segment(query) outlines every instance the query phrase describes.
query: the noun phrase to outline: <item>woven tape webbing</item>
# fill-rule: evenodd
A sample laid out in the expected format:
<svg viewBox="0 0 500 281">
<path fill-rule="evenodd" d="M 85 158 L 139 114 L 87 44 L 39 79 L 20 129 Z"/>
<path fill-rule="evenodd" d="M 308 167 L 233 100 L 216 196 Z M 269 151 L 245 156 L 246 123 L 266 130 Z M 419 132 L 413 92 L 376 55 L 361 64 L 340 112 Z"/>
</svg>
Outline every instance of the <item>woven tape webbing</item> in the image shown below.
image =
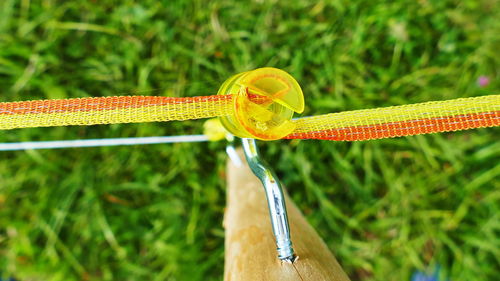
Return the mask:
<svg viewBox="0 0 500 281">
<path fill-rule="evenodd" d="M 500 126 L 500 95 L 491 95 L 471 98 L 462 98 L 453 100 L 429 102 L 399 106 L 342 112 L 303 118 L 296 120 L 297 127 L 293 133 L 285 138 L 340 140 L 346 141 L 365 140 L 422 134 L 470 129 L 474 128 Z"/>
<path fill-rule="evenodd" d="M 87 125 L 121 123 L 131 123 L 195 119 L 208 118 L 230 114 L 232 110 L 231 96 L 212 95 L 208 96 L 183 98 L 161 97 L 127 96 L 52 100 L 0 103 L 0 129 L 77 125 Z"/>
<path fill-rule="evenodd" d="M 484 127 L 500 126 L 500 95 L 491 95 L 476 97 L 373 109 L 349 111 L 295 119 L 296 128 L 294 132 L 285 138 L 291 139 L 317 139 L 351 141 L 383 138 L 460 130 Z M 182 120 L 218 117 L 233 114 L 232 95 L 213 95 L 208 96 L 180 98 L 131 96 L 32 101 L 0 103 L 0 129 L 77 125 L 84 125 Z"/>
</svg>

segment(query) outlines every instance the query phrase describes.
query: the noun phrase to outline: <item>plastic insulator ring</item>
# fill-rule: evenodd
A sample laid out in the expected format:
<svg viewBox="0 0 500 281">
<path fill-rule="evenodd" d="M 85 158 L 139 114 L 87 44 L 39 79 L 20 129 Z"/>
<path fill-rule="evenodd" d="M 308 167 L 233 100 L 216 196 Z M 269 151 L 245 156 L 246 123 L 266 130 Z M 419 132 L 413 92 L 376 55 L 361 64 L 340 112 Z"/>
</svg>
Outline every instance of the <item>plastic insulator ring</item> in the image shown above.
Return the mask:
<svg viewBox="0 0 500 281">
<path fill-rule="evenodd" d="M 229 116 L 221 117 L 221 122 L 226 129 L 231 133 L 236 136 L 244 138 L 253 138 L 263 140 L 273 140 L 280 139 L 293 132 L 295 125 L 292 121 L 294 112 L 302 113 L 304 109 L 304 98 L 303 93 L 298 83 L 291 75 L 284 71 L 276 68 L 267 67 L 253 70 L 235 75 L 224 82 L 218 92 L 219 95 L 233 95 L 234 114 Z"/>
</svg>

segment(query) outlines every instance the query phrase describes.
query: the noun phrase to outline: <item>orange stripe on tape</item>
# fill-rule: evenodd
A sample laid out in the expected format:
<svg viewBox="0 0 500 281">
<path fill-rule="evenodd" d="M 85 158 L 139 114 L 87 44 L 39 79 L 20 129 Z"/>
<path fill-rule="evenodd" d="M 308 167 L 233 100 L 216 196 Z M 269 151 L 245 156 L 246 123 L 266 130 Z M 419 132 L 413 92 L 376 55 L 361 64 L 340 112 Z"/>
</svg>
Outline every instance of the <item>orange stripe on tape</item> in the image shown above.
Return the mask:
<svg viewBox="0 0 500 281">
<path fill-rule="evenodd" d="M 90 111 L 108 110 L 157 106 L 172 104 L 210 103 L 218 101 L 229 101 L 233 97 L 229 95 L 213 95 L 211 96 L 187 97 L 180 98 L 170 97 L 144 96 L 127 96 L 107 97 L 85 98 L 50 100 L 25 101 L 21 102 L 8 102 L 0 103 L 0 115 L 28 114 L 51 113 Z"/>
<path fill-rule="evenodd" d="M 500 111 L 493 112 L 477 113 L 453 116 L 446 116 L 442 117 L 408 121 L 378 124 L 366 126 L 360 126 L 341 128 L 312 132 L 290 134 L 285 139 L 314 139 L 344 141 L 354 141 L 375 139 L 422 134 L 461 130 L 484 127 L 500 126 Z"/>
</svg>

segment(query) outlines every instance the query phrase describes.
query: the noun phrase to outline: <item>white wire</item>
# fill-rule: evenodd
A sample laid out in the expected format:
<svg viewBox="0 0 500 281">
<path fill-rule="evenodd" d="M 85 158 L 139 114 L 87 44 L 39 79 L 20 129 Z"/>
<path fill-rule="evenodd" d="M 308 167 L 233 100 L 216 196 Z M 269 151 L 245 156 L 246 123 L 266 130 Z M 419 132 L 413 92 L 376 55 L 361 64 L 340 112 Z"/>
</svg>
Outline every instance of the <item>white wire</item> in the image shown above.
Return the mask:
<svg viewBox="0 0 500 281">
<path fill-rule="evenodd" d="M 244 164 L 243 163 L 235 149 L 232 145 L 228 145 L 226 148 L 226 152 L 228 156 L 236 167 L 240 167 Z"/>
<path fill-rule="evenodd" d="M 120 138 L 94 139 L 63 140 L 57 141 L 42 141 L 24 142 L 0 143 L 0 151 L 13 151 L 26 150 L 49 149 L 69 148 L 90 147 L 117 146 L 142 145 L 147 144 L 177 143 L 190 142 L 206 142 L 210 140 L 205 135 L 185 135 L 181 136 L 166 136 L 144 137 Z M 235 151 L 227 151 L 228 155 L 232 156 L 231 158 L 237 160 Z M 235 162 L 236 165 L 241 164 L 241 160 Z M 292 120 L 296 120 L 304 117 L 295 118 Z"/>
<path fill-rule="evenodd" d="M 120 138 L 96 139 L 61 140 L 59 141 L 44 141 L 24 142 L 0 143 L 0 151 L 10 151 L 26 150 L 47 149 L 69 148 L 88 147 L 117 146 L 132 145 L 155 144 L 170 143 L 193 142 L 204 142 L 209 141 L 206 135 L 185 135 L 181 136 L 166 136 L 144 137 Z"/>
</svg>

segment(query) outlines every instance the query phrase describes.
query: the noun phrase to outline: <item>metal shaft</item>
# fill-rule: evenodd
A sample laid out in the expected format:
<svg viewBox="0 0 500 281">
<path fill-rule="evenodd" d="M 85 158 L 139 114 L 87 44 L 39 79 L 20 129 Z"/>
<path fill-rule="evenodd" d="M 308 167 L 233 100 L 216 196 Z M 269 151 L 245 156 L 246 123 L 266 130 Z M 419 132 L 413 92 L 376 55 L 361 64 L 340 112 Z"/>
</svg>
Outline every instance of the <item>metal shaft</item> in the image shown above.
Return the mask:
<svg viewBox="0 0 500 281">
<path fill-rule="evenodd" d="M 280 260 L 293 263 L 296 258 L 292 245 L 292 242 L 290 236 L 290 231 L 285 202 L 281 184 L 272 170 L 259 156 L 258 148 L 254 139 L 243 138 L 242 141 L 245 155 L 250 168 L 263 184 L 267 198 L 270 216 L 273 231 L 276 241 L 278 256 Z"/>
</svg>

